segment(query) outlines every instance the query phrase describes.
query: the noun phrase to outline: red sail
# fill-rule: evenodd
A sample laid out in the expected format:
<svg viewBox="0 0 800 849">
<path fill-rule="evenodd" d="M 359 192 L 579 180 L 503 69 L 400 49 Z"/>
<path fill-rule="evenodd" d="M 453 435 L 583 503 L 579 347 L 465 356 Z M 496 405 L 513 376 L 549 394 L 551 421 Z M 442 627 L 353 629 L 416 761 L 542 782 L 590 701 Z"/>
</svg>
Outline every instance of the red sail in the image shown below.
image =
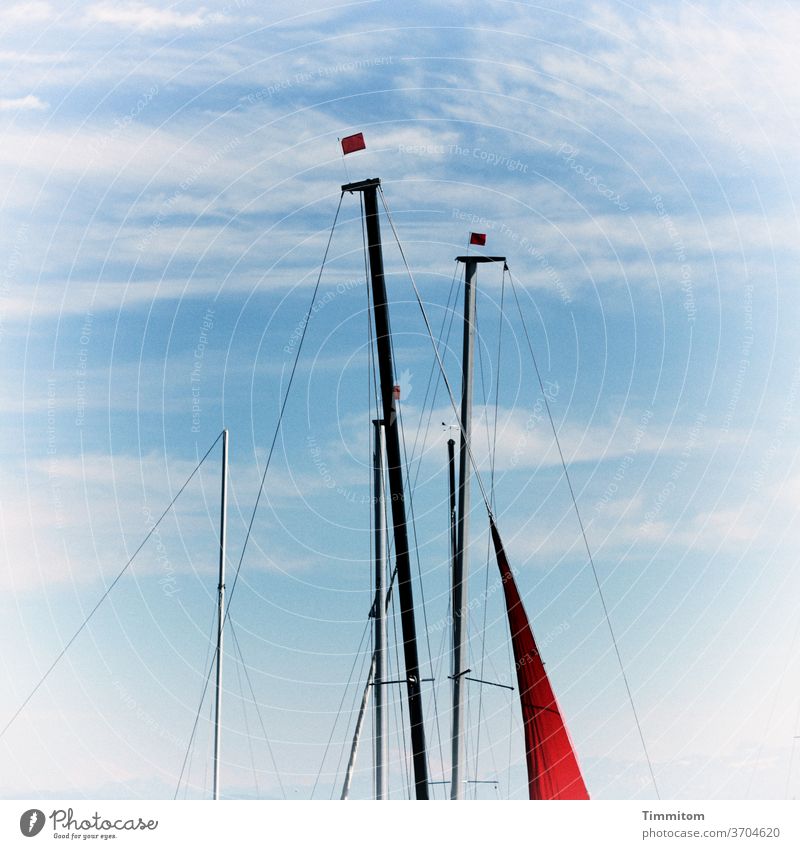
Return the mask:
<svg viewBox="0 0 800 849">
<path fill-rule="evenodd" d="M 491 532 L 504 591 L 517 673 L 523 719 L 530 800 L 588 800 L 589 796 L 565 725 L 545 670 L 495 523 L 490 516 Z"/>
</svg>

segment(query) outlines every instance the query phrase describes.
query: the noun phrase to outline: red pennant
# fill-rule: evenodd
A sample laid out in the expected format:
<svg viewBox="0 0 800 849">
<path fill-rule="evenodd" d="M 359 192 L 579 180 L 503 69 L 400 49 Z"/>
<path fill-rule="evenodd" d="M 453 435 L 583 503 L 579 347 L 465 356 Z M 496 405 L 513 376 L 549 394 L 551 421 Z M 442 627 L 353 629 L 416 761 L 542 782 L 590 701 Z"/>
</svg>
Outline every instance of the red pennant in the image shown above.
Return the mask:
<svg viewBox="0 0 800 849">
<path fill-rule="evenodd" d="M 365 149 L 366 145 L 364 140 L 363 133 L 357 133 L 341 139 L 341 143 L 343 154 L 346 155 L 361 150 Z"/>
<path fill-rule="evenodd" d="M 471 245 L 486 246 L 486 234 L 480 233 L 471 233 L 469 243 Z"/>
</svg>

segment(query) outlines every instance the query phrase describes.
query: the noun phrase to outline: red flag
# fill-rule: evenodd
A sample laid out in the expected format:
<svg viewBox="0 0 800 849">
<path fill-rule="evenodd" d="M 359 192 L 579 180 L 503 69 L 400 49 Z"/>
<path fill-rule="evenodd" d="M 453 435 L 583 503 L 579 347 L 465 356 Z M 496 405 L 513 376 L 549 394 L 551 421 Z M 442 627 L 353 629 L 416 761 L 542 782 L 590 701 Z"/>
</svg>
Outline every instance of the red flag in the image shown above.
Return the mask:
<svg viewBox="0 0 800 849">
<path fill-rule="evenodd" d="M 361 150 L 365 149 L 366 145 L 364 140 L 363 133 L 358 133 L 341 139 L 342 150 L 344 155 Z"/>
<path fill-rule="evenodd" d="M 471 233 L 469 243 L 471 245 L 485 246 L 486 242 L 486 234 L 480 233 Z"/>
<path fill-rule="evenodd" d="M 572 744 L 550 684 L 496 527 L 490 516 L 490 528 L 504 591 L 522 709 L 529 788 L 529 799 L 534 800 L 585 800 L 589 797 Z"/>
<path fill-rule="evenodd" d="M 396 400 L 400 400 L 401 394 L 401 388 L 399 384 L 395 384 L 393 388 L 393 398 Z"/>
</svg>

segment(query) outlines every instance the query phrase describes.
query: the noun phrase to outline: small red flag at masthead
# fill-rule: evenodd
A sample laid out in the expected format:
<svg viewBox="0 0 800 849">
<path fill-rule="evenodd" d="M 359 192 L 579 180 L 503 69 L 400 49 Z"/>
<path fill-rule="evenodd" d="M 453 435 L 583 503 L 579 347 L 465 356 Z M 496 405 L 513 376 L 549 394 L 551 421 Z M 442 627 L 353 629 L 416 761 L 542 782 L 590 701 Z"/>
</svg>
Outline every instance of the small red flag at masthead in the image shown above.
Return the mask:
<svg viewBox="0 0 800 849">
<path fill-rule="evenodd" d="M 363 133 L 358 133 L 342 138 L 341 141 L 343 155 L 365 149 L 366 145 L 364 140 Z"/>
<path fill-rule="evenodd" d="M 472 232 L 470 236 L 469 244 L 471 245 L 486 246 L 486 234 Z"/>
</svg>

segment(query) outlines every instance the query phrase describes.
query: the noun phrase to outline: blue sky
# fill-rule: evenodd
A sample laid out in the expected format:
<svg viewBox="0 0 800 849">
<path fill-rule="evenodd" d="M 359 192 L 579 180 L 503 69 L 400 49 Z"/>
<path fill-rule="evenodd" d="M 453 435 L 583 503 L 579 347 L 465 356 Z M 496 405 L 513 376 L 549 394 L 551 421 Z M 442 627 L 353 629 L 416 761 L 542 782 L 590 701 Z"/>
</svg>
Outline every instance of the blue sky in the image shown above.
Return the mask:
<svg viewBox="0 0 800 849">
<path fill-rule="evenodd" d="M 680 798 L 785 798 L 800 790 L 800 754 L 792 752 L 798 713 L 797 512 L 800 478 L 795 442 L 800 351 L 796 336 L 798 64 L 799 11 L 787 2 L 741 3 L 414 3 L 294 4 L 218 3 L 24 3 L 0 10 L 2 225 L 0 232 L 2 387 L 2 716 L 13 713 L 224 425 L 231 431 L 230 557 L 237 563 L 294 352 L 292 337 L 307 308 L 345 175 L 336 138 L 361 129 L 368 149 L 347 158 L 351 178 L 379 176 L 435 328 L 446 315 L 455 255 L 463 252 L 470 228 L 488 233 L 487 251 L 508 255 L 544 377 L 555 386 L 553 410 L 662 796 Z M 369 610 L 369 391 L 366 302 L 357 199 L 346 197 L 285 421 L 231 611 L 287 795 L 306 799 L 314 784 Z M 7 797 L 172 797 L 200 695 L 214 605 L 218 472 L 215 452 L 84 634 L 2 740 L 0 792 Z M 481 268 L 479 315 L 484 380 L 476 379 L 476 429 L 486 470 L 486 427 L 500 375 L 496 494 L 500 526 L 593 797 L 653 797 L 642 750 L 547 422 L 530 420 L 539 398 L 519 318 L 506 302 L 501 361 L 497 363 L 501 274 Z M 438 678 L 427 703 L 433 777 L 447 774 L 448 693 L 441 624 L 447 613 L 445 440 L 452 415 L 443 388 L 423 407 L 432 354 L 407 276 L 383 224 L 407 444 L 420 470 L 415 507 L 427 630 L 422 664 Z M 503 691 L 486 690 L 478 743 L 478 691 L 470 697 L 472 776 L 497 779 L 500 796 L 523 797 L 526 783 L 515 705 Z M 262 797 L 281 793 L 252 705 L 243 700 L 229 639 L 223 781 L 230 796 L 255 796 L 252 760 Z M 482 663 L 480 627 L 486 615 L 485 670 L 501 678 L 510 675 L 504 613 L 487 567 L 485 515 L 476 507 L 473 522 L 474 665 Z M 349 687 L 314 796 L 338 795 L 340 758 L 357 686 Z M 208 701 L 191 763 L 188 796 L 208 795 Z M 392 792 L 402 796 L 402 739 L 395 730 Z M 354 791 L 369 794 L 369 745 L 364 746 Z M 447 343 L 446 366 L 457 380 L 457 333 Z"/>
</svg>

